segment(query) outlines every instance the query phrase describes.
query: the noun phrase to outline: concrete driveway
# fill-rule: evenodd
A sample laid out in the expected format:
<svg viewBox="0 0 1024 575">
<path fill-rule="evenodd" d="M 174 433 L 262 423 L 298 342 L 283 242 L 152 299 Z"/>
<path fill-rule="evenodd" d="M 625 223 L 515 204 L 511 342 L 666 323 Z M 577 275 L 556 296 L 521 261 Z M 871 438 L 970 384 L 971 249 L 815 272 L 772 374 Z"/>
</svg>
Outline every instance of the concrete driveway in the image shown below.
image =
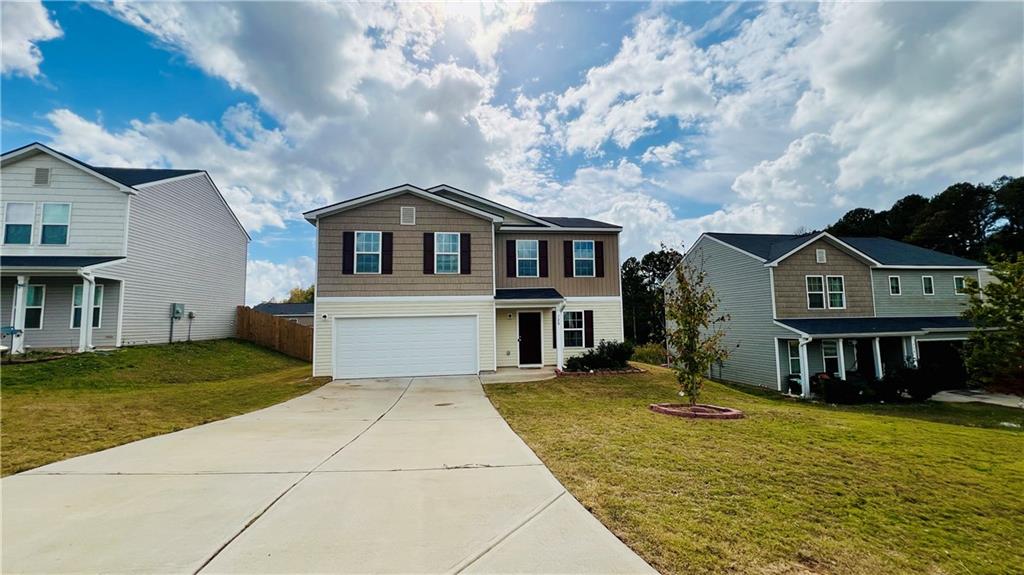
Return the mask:
<svg viewBox="0 0 1024 575">
<path fill-rule="evenodd" d="M 490 405 L 476 376 L 439 378 L 335 381 L 307 395 L 264 410 L 64 461 L 2 479 L 2 569 L 4 573 L 44 572 L 179 573 L 444 572 L 648 573 L 654 571 L 591 516 L 560 484 Z"/>
</svg>

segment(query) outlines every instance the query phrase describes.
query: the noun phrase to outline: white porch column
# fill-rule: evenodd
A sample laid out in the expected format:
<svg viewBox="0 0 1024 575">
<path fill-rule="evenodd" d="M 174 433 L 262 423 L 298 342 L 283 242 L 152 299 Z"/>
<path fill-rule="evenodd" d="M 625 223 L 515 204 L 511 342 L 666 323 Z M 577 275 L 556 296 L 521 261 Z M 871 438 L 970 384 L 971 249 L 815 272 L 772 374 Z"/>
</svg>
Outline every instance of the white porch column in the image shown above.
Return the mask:
<svg viewBox="0 0 1024 575">
<path fill-rule="evenodd" d="M 24 332 L 29 276 L 17 276 L 17 282 L 15 288 L 15 294 L 14 325 L 12 326 L 16 332 L 12 334 L 11 350 L 11 354 L 23 354 L 25 351 L 25 334 Z"/>
<path fill-rule="evenodd" d="M 563 318 L 564 304 L 561 304 L 555 308 L 555 314 L 556 352 L 556 369 L 560 370 L 564 369 L 564 331 Z"/>
<path fill-rule="evenodd" d="M 882 368 L 882 363 L 880 345 L 880 338 L 876 337 L 873 340 L 873 354 L 875 373 L 877 379 L 881 379 L 883 375 Z"/>
<path fill-rule="evenodd" d="M 919 353 L 916 336 L 909 336 L 909 354 L 912 359 L 914 366 L 916 367 L 918 363 L 919 359 Z"/>
<path fill-rule="evenodd" d="M 93 305 L 95 279 L 90 275 L 82 274 L 83 281 L 82 286 L 82 292 L 79 343 L 78 352 L 84 352 L 92 350 L 92 327 Z"/>
<path fill-rule="evenodd" d="M 838 359 L 839 375 L 841 380 L 846 380 L 846 368 L 844 346 L 844 339 L 840 338 L 837 340 L 838 350 Z"/>
<path fill-rule="evenodd" d="M 801 339 L 799 342 L 799 358 L 801 371 L 800 375 L 801 383 L 801 397 L 810 397 L 809 380 L 809 366 L 807 346 L 810 340 L 805 340 Z"/>
</svg>

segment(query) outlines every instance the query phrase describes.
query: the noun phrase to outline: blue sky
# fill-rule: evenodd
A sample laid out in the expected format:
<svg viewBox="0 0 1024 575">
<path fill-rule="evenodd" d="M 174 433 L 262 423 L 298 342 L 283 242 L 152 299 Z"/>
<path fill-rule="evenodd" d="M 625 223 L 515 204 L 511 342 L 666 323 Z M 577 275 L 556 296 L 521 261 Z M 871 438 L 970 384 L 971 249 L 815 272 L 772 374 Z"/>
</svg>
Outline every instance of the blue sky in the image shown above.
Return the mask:
<svg viewBox="0 0 1024 575">
<path fill-rule="evenodd" d="M 158 3 L 114 5 L 3 3 L 2 145 L 5 151 L 36 139 L 95 164 L 208 169 L 253 237 L 250 249 L 248 300 L 259 301 L 312 281 L 313 229 L 298 216 L 303 210 L 404 182 L 427 186 L 445 182 L 541 215 L 582 215 L 622 224 L 625 254 L 640 255 L 660 244 L 691 243 L 702 230 L 784 232 L 825 225 L 855 206 L 883 208 L 907 193 L 935 194 L 954 181 L 982 181 L 1024 173 L 1024 30 L 1022 4 L 920 3 L 831 5 L 703 2 L 668 4 L 623 3 L 449 4 Z"/>
</svg>

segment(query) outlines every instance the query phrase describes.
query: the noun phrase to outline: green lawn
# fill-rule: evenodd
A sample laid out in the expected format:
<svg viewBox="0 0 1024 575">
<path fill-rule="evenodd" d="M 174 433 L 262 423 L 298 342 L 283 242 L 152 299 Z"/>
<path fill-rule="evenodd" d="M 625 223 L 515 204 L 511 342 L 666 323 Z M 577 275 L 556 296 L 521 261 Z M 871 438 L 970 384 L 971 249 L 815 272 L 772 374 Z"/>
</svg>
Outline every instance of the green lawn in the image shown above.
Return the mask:
<svg viewBox="0 0 1024 575">
<path fill-rule="evenodd" d="M 651 372 L 639 375 L 560 379 L 536 383 L 485 386 L 492 402 L 563 483 L 597 517 L 658 570 L 667 573 L 738 573 L 785 574 L 854 573 L 997 574 L 1022 573 L 1024 564 L 1024 432 L 999 426 L 999 422 L 1024 423 L 1024 411 L 992 406 L 940 404 L 832 407 L 709 382 L 701 402 L 741 408 L 748 418 L 735 421 L 688 420 L 648 412 L 649 403 L 680 401 L 670 371 L 646 366 Z"/>
<path fill-rule="evenodd" d="M 0 452 L 4 476 L 70 457 L 252 411 L 295 397 L 320 386 L 330 378 L 310 378 L 310 364 L 233 339 L 152 346 L 130 347 L 114 351 L 82 354 L 47 362 L 3 366 L 0 370 L 2 385 Z"/>
</svg>

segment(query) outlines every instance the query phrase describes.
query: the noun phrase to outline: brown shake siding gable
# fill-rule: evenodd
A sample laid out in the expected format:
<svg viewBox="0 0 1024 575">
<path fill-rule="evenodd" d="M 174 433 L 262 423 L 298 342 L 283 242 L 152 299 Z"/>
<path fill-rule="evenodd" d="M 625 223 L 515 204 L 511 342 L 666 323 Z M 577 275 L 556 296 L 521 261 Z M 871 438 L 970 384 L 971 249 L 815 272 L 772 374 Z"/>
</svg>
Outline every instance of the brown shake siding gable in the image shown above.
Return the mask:
<svg viewBox="0 0 1024 575">
<path fill-rule="evenodd" d="M 871 282 L 871 272 L 868 264 L 826 240 L 816 241 L 778 263 L 774 270 L 774 278 L 776 313 L 779 318 L 814 317 L 869 317 L 874 315 Z M 807 295 L 805 281 L 806 275 L 839 275 L 844 277 L 846 300 L 846 309 L 807 309 Z M 823 264 L 816 263 L 816 249 L 825 249 L 827 262 Z"/>
<path fill-rule="evenodd" d="M 492 260 L 492 221 L 410 194 L 404 194 L 321 218 L 318 227 L 318 295 L 325 297 L 351 296 L 485 295 L 493 295 Z M 342 274 L 343 236 L 346 231 L 379 231 L 392 233 L 392 274 Z M 457 232 L 470 235 L 470 274 L 424 274 L 424 234 L 428 232 Z M 400 225 L 400 207 L 416 207 L 416 225 Z"/>
</svg>

